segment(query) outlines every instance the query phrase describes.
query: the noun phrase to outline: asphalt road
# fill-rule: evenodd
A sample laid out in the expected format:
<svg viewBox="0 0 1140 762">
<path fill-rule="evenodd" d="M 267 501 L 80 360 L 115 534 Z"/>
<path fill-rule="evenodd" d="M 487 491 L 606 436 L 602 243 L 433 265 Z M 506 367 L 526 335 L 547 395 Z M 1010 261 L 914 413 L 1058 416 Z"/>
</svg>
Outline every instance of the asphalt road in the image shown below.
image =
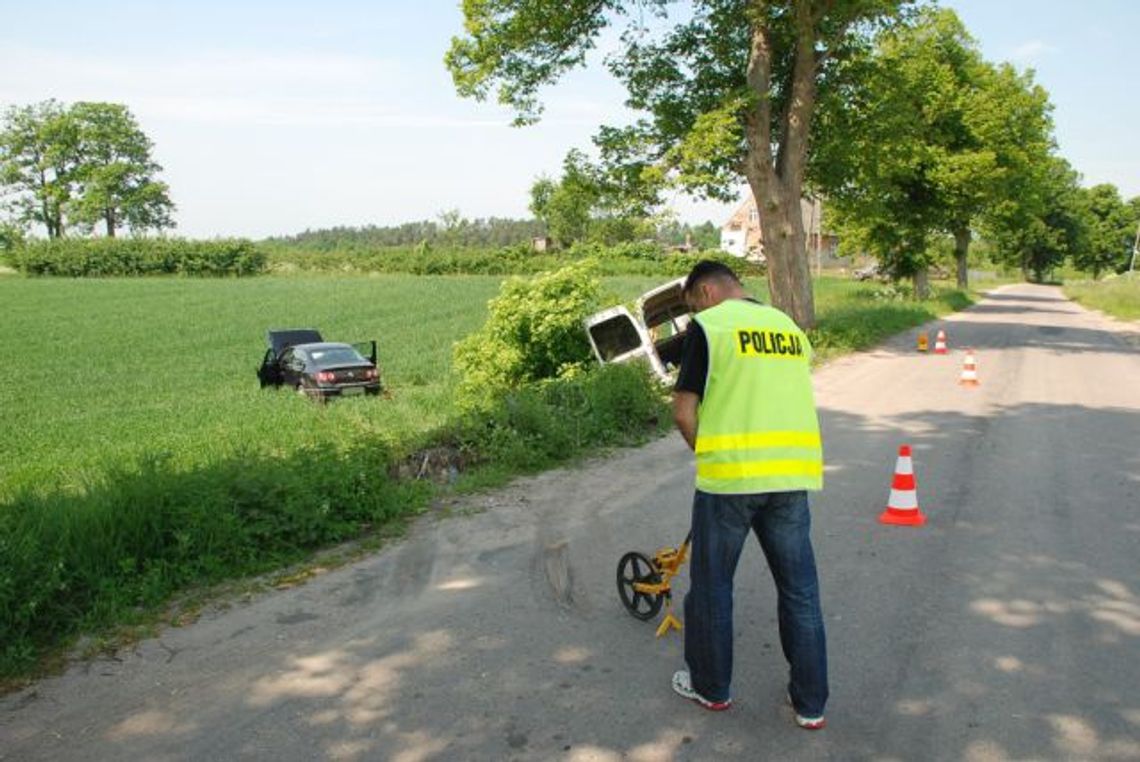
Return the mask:
<svg viewBox="0 0 1140 762">
<path fill-rule="evenodd" d="M 812 503 L 830 651 L 832 695 L 826 731 L 798 730 L 783 700 L 786 671 L 778 645 L 773 588 L 756 544 L 748 545 L 737 576 L 737 660 L 732 711 L 710 714 L 670 692 L 669 676 L 682 662 L 680 637 L 654 640 L 653 625 L 633 620 L 619 605 L 613 576 L 622 552 L 676 543 L 685 535 L 692 480 L 692 461 L 678 435 L 571 469 L 549 473 L 449 507 L 450 516 L 425 516 L 407 537 L 359 563 L 212 614 L 118 655 L 84 664 L 0 700 L 0 760 L 637 760 L 1140 760 L 1140 332 L 1065 302 L 1057 289 L 1021 285 L 1002 289 L 974 308 L 943 322 L 952 348 L 949 356 L 919 355 L 911 331 L 873 352 L 838 360 L 815 375 L 828 464 L 825 489 Z M 913 444 L 920 505 L 929 522 L 921 528 L 883 526 L 875 520 L 886 504 L 898 445 Z M 976 349 L 980 388 L 958 385 L 965 346 Z"/>
</svg>

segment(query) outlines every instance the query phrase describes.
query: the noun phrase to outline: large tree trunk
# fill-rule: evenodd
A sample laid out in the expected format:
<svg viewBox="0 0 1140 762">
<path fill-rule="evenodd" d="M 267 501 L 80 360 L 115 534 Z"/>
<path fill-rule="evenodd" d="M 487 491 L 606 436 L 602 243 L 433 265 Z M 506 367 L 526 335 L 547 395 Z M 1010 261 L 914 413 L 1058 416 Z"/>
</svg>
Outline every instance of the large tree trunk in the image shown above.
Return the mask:
<svg viewBox="0 0 1140 762">
<path fill-rule="evenodd" d="M 40 201 L 41 211 L 44 224 L 47 230 L 48 238 L 52 239 L 60 237 L 60 233 L 56 226 L 56 218 L 52 204 L 48 192 L 48 186 L 45 172 L 42 169 L 39 173 L 40 183 L 37 193 Z"/>
<path fill-rule="evenodd" d="M 955 255 L 957 267 L 957 287 L 963 290 L 968 288 L 968 259 L 967 261 L 968 250 L 971 240 L 971 233 L 968 227 L 965 227 L 954 230 L 955 248 Z"/>
<path fill-rule="evenodd" d="M 105 220 L 107 237 L 114 238 L 116 229 L 116 222 L 114 209 L 107 209 L 105 212 Z"/>
<path fill-rule="evenodd" d="M 773 306 L 788 314 L 804 330 L 815 326 L 814 298 L 799 195 L 796 189 L 789 188 L 776 178 L 772 178 L 768 188 L 761 189 L 752 184 L 752 193 L 757 202 L 760 221 L 764 254 L 766 258 L 769 289 Z"/>
<path fill-rule="evenodd" d="M 929 267 L 924 265 L 917 270 L 913 275 L 914 291 L 916 300 L 924 300 L 928 299 L 930 295 L 929 278 Z"/>
<path fill-rule="evenodd" d="M 788 95 L 777 119 L 772 108 L 772 74 L 773 52 L 769 29 L 762 23 L 753 28 L 746 81 L 757 100 L 745 116 L 745 133 L 748 149 L 743 168 L 758 208 L 772 303 L 787 314 L 805 331 L 815 326 L 814 302 L 802 215 L 801 202 L 811 120 L 816 95 L 817 35 L 810 2 L 801 0 L 793 5 L 797 32 L 795 60 L 790 80 L 779 83 Z"/>
</svg>

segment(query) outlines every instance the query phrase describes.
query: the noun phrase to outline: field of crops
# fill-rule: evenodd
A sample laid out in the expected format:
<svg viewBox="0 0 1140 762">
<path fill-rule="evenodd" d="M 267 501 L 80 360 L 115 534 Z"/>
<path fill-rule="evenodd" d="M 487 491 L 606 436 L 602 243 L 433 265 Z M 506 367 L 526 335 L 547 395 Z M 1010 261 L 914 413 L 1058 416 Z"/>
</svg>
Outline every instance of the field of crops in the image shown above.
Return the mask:
<svg viewBox="0 0 1140 762">
<path fill-rule="evenodd" d="M 0 440 L 0 502 L 20 489 L 81 491 L 107 472 L 144 458 L 163 457 L 182 470 L 250 451 L 284 454 L 306 444 L 336 449 L 367 433 L 384 432 L 397 439 L 435 426 L 451 412 L 451 344 L 480 325 L 501 277 L 317 277 L 307 278 L 47 280 L 0 277 L 0 300 L 5 314 L 0 326 L 0 346 L 8 347 L 5 384 L 0 385 L 5 434 Z M 391 392 L 391 399 L 355 399 L 321 407 L 290 393 L 261 390 L 255 376 L 268 327 L 318 327 L 329 340 L 377 340 L 383 377 Z M 619 278 L 606 283 L 625 299 L 636 295 L 652 278 Z"/>
</svg>

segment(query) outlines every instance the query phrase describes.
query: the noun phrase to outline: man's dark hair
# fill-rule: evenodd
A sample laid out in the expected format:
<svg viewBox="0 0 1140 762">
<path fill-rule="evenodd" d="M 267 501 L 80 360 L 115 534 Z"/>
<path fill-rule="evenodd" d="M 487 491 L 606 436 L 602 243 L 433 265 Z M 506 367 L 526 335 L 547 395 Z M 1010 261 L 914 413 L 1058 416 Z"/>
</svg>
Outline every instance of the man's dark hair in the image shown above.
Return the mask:
<svg viewBox="0 0 1140 762">
<path fill-rule="evenodd" d="M 685 281 L 683 288 L 683 294 L 687 296 L 693 293 L 699 284 L 708 280 L 728 280 L 740 286 L 741 282 L 735 272 L 728 266 L 720 262 L 712 260 L 701 260 L 692 268 Z"/>
</svg>

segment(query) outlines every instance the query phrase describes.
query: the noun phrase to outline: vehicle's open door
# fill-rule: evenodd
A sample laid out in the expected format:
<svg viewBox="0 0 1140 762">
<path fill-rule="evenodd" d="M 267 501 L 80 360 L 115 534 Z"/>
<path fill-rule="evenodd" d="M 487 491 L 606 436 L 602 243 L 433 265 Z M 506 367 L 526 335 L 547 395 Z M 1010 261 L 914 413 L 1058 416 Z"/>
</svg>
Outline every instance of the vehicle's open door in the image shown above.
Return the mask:
<svg viewBox="0 0 1140 762">
<path fill-rule="evenodd" d="M 661 365 L 652 349 L 652 342 L 649 335 L 643 327 L 624 306 L 616 306 L 595 314 L 585 321 L 588 337 L 595 356 L 600 363 L 621 363 L 644 357 L 658 376 L 665 378 L 665 370 Z"/>
<path fill-rule="evenodd" d="M 364 357 L 370 360 L 374 366 L 377 364 L 377 342 L 374 340 L 371 341 L 357 342 L 351 344 L 351 346 Z"/>
<path fill-rule="evenodd" d="M 320 332 L 314 329 L 280 329 L 278 330 L 268 330 L 266 338 L 268 348 L 258 369 L 257 373 L 261 387 L 281 385 L 284 380 L 282 370 L 279 363 L 279 359 L 282 353 L 291 346 L 299 344 L 321 342 L 322 338 Z"/>
<path fill-rule="evenodd" d="M 281 369 L 273 349 L 267 349 L 257 373 L 261 387 L 274 386 L 280 385 L 283 381 Z"/>
<path fill-rule="evenodd" d="M 642 321 L 653 343 L 654 350 L 662 365 L 667 369 L 679 367 L 685 332 L 692 318 L 691 312 L 684 299 L 683 292 L 684 277 L 658 287 L 644 294 L 637 302 Z"/>
</svg>

